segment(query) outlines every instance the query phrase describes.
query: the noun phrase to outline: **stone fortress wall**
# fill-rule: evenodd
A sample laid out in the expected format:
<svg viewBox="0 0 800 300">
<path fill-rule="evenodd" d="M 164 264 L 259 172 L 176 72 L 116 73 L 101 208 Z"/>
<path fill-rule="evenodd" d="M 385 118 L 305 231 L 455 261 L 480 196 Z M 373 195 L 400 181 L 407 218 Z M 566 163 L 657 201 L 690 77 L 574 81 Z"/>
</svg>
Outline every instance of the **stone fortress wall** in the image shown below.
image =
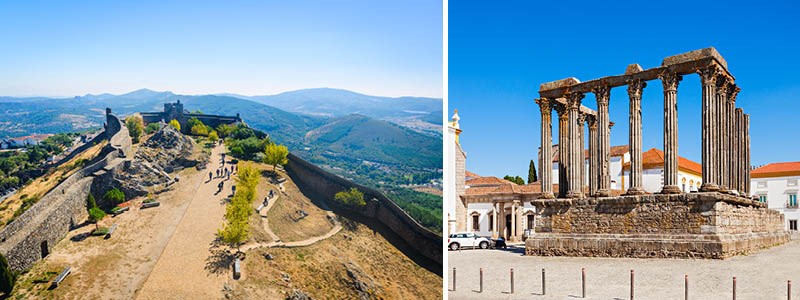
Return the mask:
<svg viewBox="0 0 800 300">
<path fill-rule="evenodd" d="M 352 182 L 330 173 L 290 153 L 286 169 L 303 193 L 314 193 L 306 196 L 317 201 L 321 201 L 332 208 L 335 212 L 368 224 L 375 230 L 377 230 L 395 246 L 420 265 L 433 272 L 441 275 L 443 263 L 442 258 L 442 236 L 422 226 L 391 200 L 378 191 Z M 363 192 L 367 205 L 360 209 L 353 209 L 339 204 L 335 201 L 331 201 L 336 193 L 351 188 L 355 188 Z"/>
<path fill-rule="evenodd" d="M 165 103 L 163 112 L 141 112 L 140 114 L 142 117 L 145 124 L 163 122 L 167 123 L 174 119 L 178 121 L 181 125 L 181 131 L 188 134 L 191 130 L 187 124 L 189 119 L 196 118 L 205 124 L 214 128 L 222 124 L 230 124 L 237 123 L 242 121 L 239 115 L 233 116 L 229 116 L 202 114 L 191 113 L 185 110 L 183 104 L 178 100 L 174 103 Z"/>
<path fill-rule="evenodd" d="M 116 164 L 131 152 L 131 141 L 127 130 L 120 119 L 115 116 L 107 109 L 107 123 L 105 131 L 105 136 L 110 142 L 88 166 L 78 171 L 63 181 L 44 196 L 34 205 L 0 232 L 0 252 L 6 257 L 12 270 L 21 271 L 29 268 L 37 261 L 48 255 L 55 244 L 66 235 L 69 230 L 82 223 L 87 218 L 86 199 L 90 192 L 94 173 L 111 165 Z"/>
</svg>

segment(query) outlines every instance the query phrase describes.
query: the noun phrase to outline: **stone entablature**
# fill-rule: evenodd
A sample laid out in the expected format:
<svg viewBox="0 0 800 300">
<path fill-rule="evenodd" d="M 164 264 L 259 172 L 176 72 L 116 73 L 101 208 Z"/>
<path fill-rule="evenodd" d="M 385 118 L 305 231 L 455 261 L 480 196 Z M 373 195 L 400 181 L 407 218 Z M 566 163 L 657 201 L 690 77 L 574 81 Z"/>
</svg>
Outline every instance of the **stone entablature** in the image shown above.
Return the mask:
<svg viewBox="0 0 800 300">
<path fill-rule="evenodd" d="M 783 229 L 783 215 L 774 210 L 767 209 L 764 204 L 747 198 L 713 192 L 670 195 L 663 194 L 609 198 L 541 200 L 532 201 L 537 210 L 536 235 L 526 240 L 526 255 L 602 256 L 611 257 L 674 257 L 725 258 L 788 242 L 790 236 Z"/>
</svg>

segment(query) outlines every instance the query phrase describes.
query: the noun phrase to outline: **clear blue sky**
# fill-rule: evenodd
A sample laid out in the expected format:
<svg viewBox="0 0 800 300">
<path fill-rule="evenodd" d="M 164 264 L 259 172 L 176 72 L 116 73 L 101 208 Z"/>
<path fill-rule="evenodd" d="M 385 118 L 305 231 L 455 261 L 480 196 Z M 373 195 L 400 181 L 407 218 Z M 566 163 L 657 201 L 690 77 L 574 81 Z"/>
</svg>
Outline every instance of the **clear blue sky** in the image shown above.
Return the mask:
<svg viewBox="0 0 800 300">
<path fill-rule="evenodd" d="M 250 95 L 271 94 L 289 90 L 317 87 L 342 88 L 373 95 L 392 96 L 412 95 L 442 97 L 442 4 L 437 1 L 318 1 L 0 1 L 0 96 L 67 96 L 106 92 L 121 93 L 143 88 L 189 94 L 229 92 Z"/>
<path fill-rule="evenodd" d="M 535 159 L 540 142 L 540 112 L 535 102 L 539 84 L 568 77 L 584 80 L 624 73 L 627 64 L 639 63 L 644 69 L 659 66 L 663 57 L 712 46 L 724 56 L 741 90 L 736 104 L 751 115 L 752 164 L 782 161 L 800 161 L 800 41 L 800 3 L 752 0 L 746 4 L 723 2 L 708 4 L 704 1 L 598 1 L 583 3 L 579 1 L 450 1 L 449 6 L 449 79 L 449 112 L 458 107 L 463 131 L 461 142 L 467 154 L 467 169 L 484 176 L 520 175 L 526 178 L 529 160 Z M 701 96 L 699 76 L 684 76 L 678 91 L 679 155 L 700 162 Z M 660 81 L 650 81 L 643 95 L 643 143 L 645 149 L 663 148 L 663 90 Z M 623 87 L 612 89 L 610 109 L 611 120 L 616 123 L 611 132 L 611 145 L 628 144 L 628 103 L 626 91 Z M 586 106 L 596 108 L 595 96 L 589 93 L 584 100 Z M 553 129 L 556 137 L 557 126 L 555 122 Z"/>
</svg>

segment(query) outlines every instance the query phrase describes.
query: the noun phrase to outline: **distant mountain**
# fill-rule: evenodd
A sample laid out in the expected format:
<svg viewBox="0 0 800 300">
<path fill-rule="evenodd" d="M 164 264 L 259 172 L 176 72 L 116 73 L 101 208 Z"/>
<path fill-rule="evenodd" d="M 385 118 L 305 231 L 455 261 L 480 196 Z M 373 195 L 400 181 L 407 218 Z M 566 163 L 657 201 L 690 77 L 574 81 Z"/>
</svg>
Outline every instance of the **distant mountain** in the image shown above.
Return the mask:
<svg viewBox="0 0 800 300">
<path fill-rule="evenodd" d="M 404 125 L 410 124 L 417 120 L 442 126 L 442 100 L 434 98 L 412 97 L 401 97 L 395 98 L 387 97 L 371 96 L 340 89 L 322 88 L 316 88 L 285 92 L 280 94 L 267 96 L 254 96 L 250 97 L 235 95 L 231 96 L 253 100 L 291 112 L 312 115 L 332 117 L 344 116 L 355 113 Z M 436 115 L 432 119 L 430 115 Z"/>
<path fill-rule="evenodd" d="M 422 134 L 386 121 L 378 120 L 366 116 L 355 114 L 349 115 L 332 119 L 325 125 L 310 131 L 304 136 L 307 144 L 326 149 L 340 154 L 354 156 L 369 161 L 393 165 L 404 165 L 423 168 L 441 167 L 442 161 L 442 139 Z"/>
</svg>

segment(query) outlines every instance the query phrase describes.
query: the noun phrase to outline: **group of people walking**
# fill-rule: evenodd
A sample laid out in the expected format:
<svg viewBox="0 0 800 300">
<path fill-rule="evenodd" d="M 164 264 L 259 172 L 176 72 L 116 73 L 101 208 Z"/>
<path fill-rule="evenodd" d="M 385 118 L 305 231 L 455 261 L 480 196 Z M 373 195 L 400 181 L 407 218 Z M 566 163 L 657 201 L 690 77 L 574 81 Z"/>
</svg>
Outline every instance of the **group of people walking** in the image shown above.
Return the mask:
<svg viewBox="0 0 800 300">
<path fill-rule="evenodd" d="M 229 180 L 231 175 L 236 171 L 236 165 L 232 165 L 229 167 L 225 167 L 226 160 L 226 154 L 222 152 L 221 156 L 221 160 L 222 168 L 219 168 L 214 172 L 210 171 L 208 175 L 209 177 L 208 183 L 214 178 L 221 178 L 219 177 L 225 178 L 225 180 Z M 218 189 L 217 193 L 223 192 L 224 184 L 224 179 L 218 183 Z M 232 192 L 235 193 L 235 184 L 232 187 Z M 215 172 L 216 172 L 216 177 L 214 177 Z"/>
</svg>

